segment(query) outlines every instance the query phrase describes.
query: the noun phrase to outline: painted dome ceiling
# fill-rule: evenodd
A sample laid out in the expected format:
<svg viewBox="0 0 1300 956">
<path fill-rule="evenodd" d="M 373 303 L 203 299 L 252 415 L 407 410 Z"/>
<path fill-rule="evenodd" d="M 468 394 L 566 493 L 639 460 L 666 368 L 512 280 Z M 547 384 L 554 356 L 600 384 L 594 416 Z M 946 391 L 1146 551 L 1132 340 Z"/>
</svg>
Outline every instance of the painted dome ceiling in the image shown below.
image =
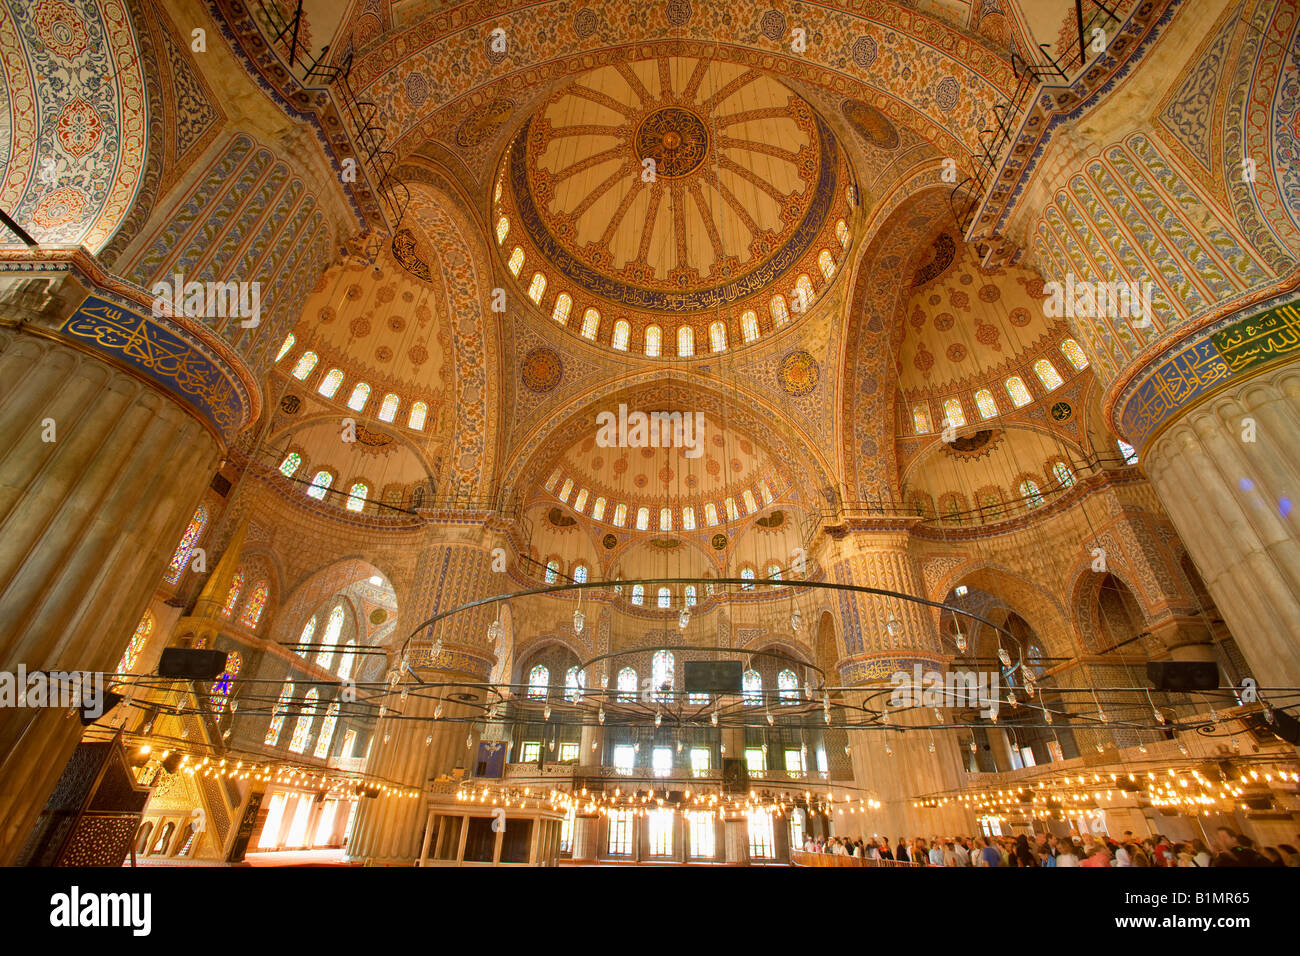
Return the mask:
<svg viewBox="0 0 1300 956">
<path fill-rule="evenodd" d="M 570 315 L 581 316 L 592 306 L 607 319 L 591 339 L 606 342 L 615 319 L 627 319 L 635 343 L 650 322 L 697 323 L 696 341 L 704 341 L 708 324 L 721 318 L 735 328 L 730 338 L 738 345 L 745 338 L 738 317 L 752 309 L 763 332 L 786 323 L 798 307 L 774 313 L 770 300 L 774 293 L 791 297 L 800 274 L 808 275 L 816 294 L 829 283 L 844 255 L 850 179 L 844 155 L 829 127 L 807 102 L 767 73 L 720 61 L 667 57 L 615 64 L 585 73 L 543 102 L 506 149 L 493 211 L 500 251 L 510 270 L 531 293 L 536 274 L 545 276 L 546 292 L 531 297 L 546 315 L 561 292 L 571 297 Z M 818 264 L 822 249 L 830 255 L 829 266 Z"/>
</svg>

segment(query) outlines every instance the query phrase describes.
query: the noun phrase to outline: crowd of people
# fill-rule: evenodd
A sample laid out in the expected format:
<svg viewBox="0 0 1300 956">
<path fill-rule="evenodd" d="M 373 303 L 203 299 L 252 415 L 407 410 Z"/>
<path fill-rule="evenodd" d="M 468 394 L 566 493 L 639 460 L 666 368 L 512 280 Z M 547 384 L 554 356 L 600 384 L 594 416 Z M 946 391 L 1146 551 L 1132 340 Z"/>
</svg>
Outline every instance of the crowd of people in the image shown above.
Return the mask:
<svg viewBox="0 0 1300 956">
<path fill-rule="evenodd" d="M 1144 867 L 1155 866 L 1220 867 L 1283 866 L 1300 867 L 1300 833 L 1295 842 L 1259 847 L 1248 837 L 1225 827 L 1218 828 L 1213 851 L 1201 839 L 1177 842 L 1160 835 L 1138 838 L 1126 830 L 1120 840 L 1089 834 L 1060 837 L 1048 834 L 941 838 L 907 840 L 900 837 L 892 846 L 888 838 L 809 837 L 803 845 L 806 852 L 832 854 L 870 860 L 932 866 L 1043 867 Z"/>
</svg>

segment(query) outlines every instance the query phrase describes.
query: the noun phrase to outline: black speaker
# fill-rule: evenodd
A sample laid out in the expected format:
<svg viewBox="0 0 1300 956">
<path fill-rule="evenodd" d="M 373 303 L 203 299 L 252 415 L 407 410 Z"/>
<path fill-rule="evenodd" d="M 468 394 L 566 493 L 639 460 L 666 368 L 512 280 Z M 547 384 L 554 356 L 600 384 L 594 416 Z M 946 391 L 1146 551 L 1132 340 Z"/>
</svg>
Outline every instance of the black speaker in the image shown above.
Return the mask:
<svg viewBox="0 0 1300 956">
<path fill-rule="evenodd" d="M 733 758 L 723 758 L 723 792 L 730 794 L 744 794 L 748 792 L 749 788 L 748 770 L 745 760 Z"/>
<path fill-rule="evenodd" d="M 1282 710 L 1273 710 L 1271 723 L 1262 713 L 1251 714 L 1242 719 L 1244 724 L 1258 742 L 1266 744 L 1271 736 L 1293 745 L 1300 745 L 1300 720 Z"/>
<path fill-rule="evenodd" d="M 226 668 L 227 652 L 214 650 L 169 647 L 163 650 L 158 666 L 158 677 L 193 680 L 215 680 Z"/>
<path fill-rule="evenodd" d="M 82 725 L 87 726 L 93 724 L 107 714 L 124 699 L 123 695 L 110 691 L 103 691 L 97 708 L 81 707 L 79 718 Z"/>
<path fill-rule="evenodd" d="M 181 754 L 174 752 L 162 760 L 162 768 L 169 774 L 175 774 L 179 769 L 181 764 L 182 758 Z"/>
<path fill-rule="evenodd" d="M 740 660 L 710 661 L 689 661 L 684 661 L 684 691 L 689 694 L 693 693 L 706 694 L 741 694 L 743 689 L 743 666 Z"/>
<path fill-rule="evenodd" d="M 1170 691 L 1217 690 L 1220 685 L 1218 665 L 1212 661 L 1149 661 L 1147 665 L 1147 676 L 1157 691 Z"/>
</svg>

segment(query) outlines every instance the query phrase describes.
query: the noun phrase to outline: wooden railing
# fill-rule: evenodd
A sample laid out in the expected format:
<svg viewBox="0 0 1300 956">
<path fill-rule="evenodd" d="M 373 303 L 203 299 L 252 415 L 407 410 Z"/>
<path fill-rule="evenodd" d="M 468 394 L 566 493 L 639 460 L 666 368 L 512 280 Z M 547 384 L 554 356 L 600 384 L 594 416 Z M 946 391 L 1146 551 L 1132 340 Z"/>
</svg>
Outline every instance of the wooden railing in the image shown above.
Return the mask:
<svg viewBox="0 0 1300 956">
<path fill-rule="evenodd" d="M 797 866 L 841 867 L 918 867 L 924 864 L 904 861 L 867 859 L 828 853 L 813 853 L 797 850 L 790 850 L 790 864 Z"/>
</svg>

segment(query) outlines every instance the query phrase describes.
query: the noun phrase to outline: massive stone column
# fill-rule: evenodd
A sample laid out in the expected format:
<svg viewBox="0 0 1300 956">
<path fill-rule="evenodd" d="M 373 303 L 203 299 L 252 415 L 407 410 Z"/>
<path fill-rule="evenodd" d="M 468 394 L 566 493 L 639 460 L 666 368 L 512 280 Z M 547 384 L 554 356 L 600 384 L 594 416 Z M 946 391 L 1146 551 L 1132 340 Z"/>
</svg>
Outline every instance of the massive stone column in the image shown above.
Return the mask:
<svg viewBox="0 0 1300 956">
<path fill-rule="evenodd" d="M 257 412 L 251 378 L 232 353 L 197 325 L 152 316 L 146 304 L 96 286 L 97 264 L 82 252 L 56 252 L 46 261 L 32 261 L 22 278 L 0 277 L 0 482 L 0 669 L 112 671 L 135 628 L 200 496 L 224 453 L 225 442 Z M 0 719 L 0 865 L 13 863 L 82 732 L 78 716 L 59 709 L 3 708 Z"/>
</svg>

